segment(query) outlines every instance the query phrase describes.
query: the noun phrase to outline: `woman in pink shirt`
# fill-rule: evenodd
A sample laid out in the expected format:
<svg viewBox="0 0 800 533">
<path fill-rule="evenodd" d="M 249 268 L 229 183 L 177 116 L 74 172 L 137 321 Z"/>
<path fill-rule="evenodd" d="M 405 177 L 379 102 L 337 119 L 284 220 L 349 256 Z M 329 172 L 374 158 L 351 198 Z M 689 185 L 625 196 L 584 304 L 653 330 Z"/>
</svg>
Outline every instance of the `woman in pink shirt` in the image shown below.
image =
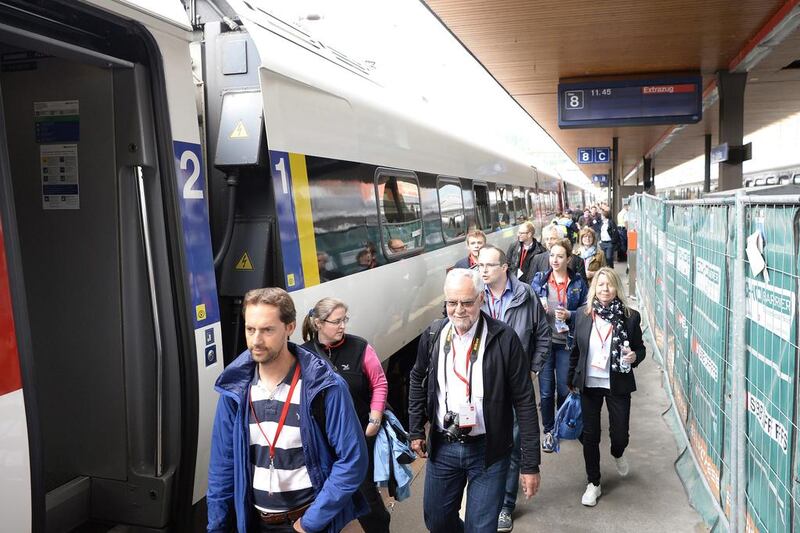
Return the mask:
<svg viewBox="0 0 800 533">
<path fill-rule="evenodd" d="M 349 320 L 347 304 L 338 299 L 327 297 L 319 301 L 303 320 L 302 333 L 305 342 L 302 347 L 327 359 L 348 384 L 356 413 L 364 429 L 369 452 L 369 470 L 360 490 L 370 507 L 370 513 L 359 518 L 359 522 L 366 533 L 385 533 L 389 531 L 390 516 L 373 480 L 375 436 L 380 428 L 388 392 L 388 383 L 375 350 L 363 338 L 345 333 L 346 325 Z"/>
</svg>

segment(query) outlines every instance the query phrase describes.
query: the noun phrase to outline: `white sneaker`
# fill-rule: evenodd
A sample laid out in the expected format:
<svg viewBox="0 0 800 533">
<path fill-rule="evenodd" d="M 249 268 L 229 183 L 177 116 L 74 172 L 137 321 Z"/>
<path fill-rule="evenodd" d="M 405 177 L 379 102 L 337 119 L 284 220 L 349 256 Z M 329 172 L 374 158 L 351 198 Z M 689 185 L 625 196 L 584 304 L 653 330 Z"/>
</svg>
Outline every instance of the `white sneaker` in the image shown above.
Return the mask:
<svg viewBox="0 0 800 533">
<path fill-rule="evenodd" d="M 630 470 L 630 466 L 626 458 L 624 456 L 619 458 L 614 458 L 616 464 L 616 468 L 618 473 L 621 477 L 625 477 L 629 474 Z"/>
<path fill-rule="evenodd" d="M 585 506 L 593 507 L 597 504 L 597 500 L 601 494 L 601 488 L 598 484 L 597 486 L 589 482 L 580 502 Z"/>
</svg>

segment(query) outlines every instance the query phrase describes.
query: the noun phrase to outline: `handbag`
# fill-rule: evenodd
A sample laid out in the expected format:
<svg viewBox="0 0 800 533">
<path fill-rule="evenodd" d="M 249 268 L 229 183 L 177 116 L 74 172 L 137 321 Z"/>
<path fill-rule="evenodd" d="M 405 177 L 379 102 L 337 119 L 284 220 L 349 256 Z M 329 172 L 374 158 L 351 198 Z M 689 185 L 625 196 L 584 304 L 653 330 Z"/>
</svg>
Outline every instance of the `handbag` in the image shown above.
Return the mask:
<svg viewBox="0 0 800 533">
<path fill-rule="evenodd" d="M 582 433 L 583 427 L 581 404 L 580 395 L 572 391 L 557 412 L 555 420 L 555 430 L 553 434 L 554 442 L 554 451 L 559 452 L 559 442 L 561 439 L 572 440 L 578 439 Z"/>
</svg>

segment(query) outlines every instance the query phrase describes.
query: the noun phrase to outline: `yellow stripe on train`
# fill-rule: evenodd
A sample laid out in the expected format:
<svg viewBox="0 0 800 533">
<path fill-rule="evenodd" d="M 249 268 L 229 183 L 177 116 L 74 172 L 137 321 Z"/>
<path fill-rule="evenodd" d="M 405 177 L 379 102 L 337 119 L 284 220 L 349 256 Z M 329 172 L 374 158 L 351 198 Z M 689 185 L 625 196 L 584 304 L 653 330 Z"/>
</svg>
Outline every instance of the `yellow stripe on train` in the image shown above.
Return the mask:
<svg viewBox="0 0 800 533">
<path fill-rule="evenodd" d="M 317 254 L 313 223 L 310 193 L 305 156 L 303 154 L 289 153 L 289 160 L 292 179 L 292 188 L 301 258 L 301 262 L 303 270 L 304 284 L 306 288 L 320 284 L 320 278 L 316 254 Z"/>
</svg>

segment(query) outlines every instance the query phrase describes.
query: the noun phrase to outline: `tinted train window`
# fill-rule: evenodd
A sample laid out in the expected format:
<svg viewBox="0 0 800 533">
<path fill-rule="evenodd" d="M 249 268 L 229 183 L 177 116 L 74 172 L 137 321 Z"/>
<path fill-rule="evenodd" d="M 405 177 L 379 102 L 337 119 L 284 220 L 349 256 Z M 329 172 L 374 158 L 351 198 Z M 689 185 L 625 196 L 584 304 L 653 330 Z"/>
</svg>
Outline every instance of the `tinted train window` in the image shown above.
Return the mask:
<svg viewBox="0 0 800 533">
<path fill-rule="evenodd" d="M 486 231 L 491 230 L 491 213 L 488 189 L 487 185 L 474 185 L 473 188 L 475 200 L 475 208 L 477 219 L 477 228 Z"/>
<path fill-rule="evenodd" d="M 506 186 L 502 185 L 496 185 L 497 203 L 497 222 L 500 227 L 507 227 L 510 223 L 510 219 L 509 206 L 511 205 L 510 198 L 510 192 Z"/>
<path fill-rule="evenodd" d="M 437 185 L 438 193 L 442 232 L 445 241 L 448 242 L 462 238 L 466 233 L 466 227 L 463 202 L 460 183 L 458 179 L 439 178 Z"/>
<path fill-rule="evenodd" d="M 424 246 L 419 185 L 416 176 L 411 173 L 401 173 L 396 171 L 380 170 L 376 180 L 376 195 L 378 199 L 382 241 L 384 253 L 390 258 L 401 256 L 420 249 Z"/>
<path fill-rule="evenodd" d="M 377 217 L 374 180 L 374 167 L 360 164 L 313 157 L 306 157 L 307 165 L 313 222 L 320 281 L 324 282 L 367 269 L 373 268 L 385 262 L 379 249 L 380 237 Z"/>
<path fill-rule="evenodd" d="M 513 192 L 513 196 L 514 208 L 516 215 L 516 223 L 519 224 L 523 222 L 527 219 L 527 214 L 525 206 L 525 201 L 523 196 L 524 192 L 518 188 L 514 188 Z"/>
</svg>

